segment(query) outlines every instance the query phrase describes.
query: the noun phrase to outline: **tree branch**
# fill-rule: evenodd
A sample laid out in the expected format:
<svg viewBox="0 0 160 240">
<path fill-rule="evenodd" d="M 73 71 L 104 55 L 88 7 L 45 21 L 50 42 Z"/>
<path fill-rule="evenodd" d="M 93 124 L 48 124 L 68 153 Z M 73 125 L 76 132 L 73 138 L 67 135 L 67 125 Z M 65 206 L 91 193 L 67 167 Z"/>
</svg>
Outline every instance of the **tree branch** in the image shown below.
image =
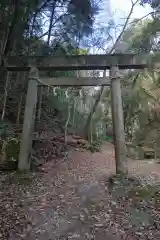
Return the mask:
<svg viewBox="0 0 160 240">
<path fill-rule="evenodd" d="M 86 138 L 87 136 L 88 138 L 88 131 L 91 121 L 91 120 L 93 116 L 96 111 L 98 105 L 102 98 L 105 94 L 105 90 L 106 88 L 104 86 L 100 88 L 99 93 L 91 111 L 88 117 L 85 129 L 85 134 L 87 134 Z M 116 47 L 120 40 L 129 22 L 131 16 L 133 12 L 133 10 L 135 6 L 138 2 L 140 0 L 136 0 L 133 4 L 133 1 L 131 0 L 132 4 L 130 11 L 127 18 L 121 31 L 114 44 L 109 52 L 109 54 L 113 53 L 113 52 L 116 48 Z M 106 77 L 106 69 L 103 73 L 103 77 Z"/>
</svg>

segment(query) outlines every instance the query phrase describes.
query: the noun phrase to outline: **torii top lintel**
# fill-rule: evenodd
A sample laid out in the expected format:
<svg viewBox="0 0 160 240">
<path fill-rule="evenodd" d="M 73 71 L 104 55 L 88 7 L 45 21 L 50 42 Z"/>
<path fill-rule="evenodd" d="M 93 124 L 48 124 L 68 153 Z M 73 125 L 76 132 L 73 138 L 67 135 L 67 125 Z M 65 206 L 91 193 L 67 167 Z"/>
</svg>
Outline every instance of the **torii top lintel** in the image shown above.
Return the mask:
<svg viewBox="0 0 160 240">
<path fill-rule="evenodd" d="M 119 69 L 143 69 L 147 67 L 148 59 L 149 59 L 149 55 L 143 55 L 145 54 L 140 55 L 128 54 L 112 54 L 108 55 L 91 55 L 67 56 L 63 57 L 57 56 L 51 56 L 47 57 L 41 56 L 10 56 L 4 59 L 4 62 L 7 69 L 11 71 L 25 71 L 29 70 L 30 66 L 34 66 L 38 68 L 38 69 L 42 71 L 49 70 L 60 70 L 64 71 L 69 70 L 92 70 L 97 69 L 101 70 L 110 69 L 111 66 L 115 66 L 115 65 L 119 67 Z"/>
</svg>

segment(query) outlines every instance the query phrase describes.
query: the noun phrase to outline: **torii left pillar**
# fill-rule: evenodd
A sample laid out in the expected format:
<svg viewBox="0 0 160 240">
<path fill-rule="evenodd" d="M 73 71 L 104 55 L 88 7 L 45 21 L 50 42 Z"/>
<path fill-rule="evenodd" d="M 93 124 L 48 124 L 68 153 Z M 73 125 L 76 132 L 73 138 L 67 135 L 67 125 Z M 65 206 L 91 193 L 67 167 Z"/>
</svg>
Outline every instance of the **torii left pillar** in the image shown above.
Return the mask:
<svg viewBox="0 0 160 240">
<path fill-rule="evenodd" d="M 30 169 L 29 153 L 31 149 L 32 143 L 32 133 L 34 128 L 35 116 L 36 112 L 37 96 L 37 84 L 39 77 L 38 71 L 37 68 L 33 67 L 30 68 L 28 79 L 29 77 L 28 89 L 27 93 L 25 110 L 24 115 L 24 121 L 23 125 L 21 142 L 20 147 L 19 159 L 18 170 L 22 171 L 26 171 Z"/>
</svg>

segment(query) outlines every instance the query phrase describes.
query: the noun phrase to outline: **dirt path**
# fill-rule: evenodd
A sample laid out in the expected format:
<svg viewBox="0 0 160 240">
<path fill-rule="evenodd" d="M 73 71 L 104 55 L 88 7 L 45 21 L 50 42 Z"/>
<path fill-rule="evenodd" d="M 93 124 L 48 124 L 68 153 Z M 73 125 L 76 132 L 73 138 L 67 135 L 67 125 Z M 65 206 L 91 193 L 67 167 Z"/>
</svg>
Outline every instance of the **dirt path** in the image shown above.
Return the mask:
<svg viewBox="0 0 160 240">
<path fill-rule="evenodd" d="M 135 239 L 160 239 L 160 231 L 151 227 L 151 220 L 157 221 L 157 216 L 160 220 L 160 213 L 156 211 L 156 220 L 148 217 L 152 212 L 145 212 L 145 218 L 147 226 L 143 226 L 139 229 L 139 224 L 131 228 L 130 218 L 128 214 L 128 209 L 134 210 L 133 206 L 128 203 L 125 198 L 125 191 L 121 197 L 121 201 L 116 197 L 109 195 L 107 184 L 107 176 L 115 171 L 114 153 L 112 145 L 108 144 L 103 147 L 101 152 L 92 154 L 87 152 L 74 151 L 69 153 L 69 158 L 66 162 L 62 162 L 55 166 L 51 162 L 44 166 L 46 173 L 37 175 L 32 174 L 28 180 L 28 176 L 18 176 L 13 174 L 6 176 L 1 175 L 0 198 L 0 239 L 17 240 L 23 239 L 26 240 L 46 240 L 71 239 L 75 240 L 92 239 L 102 240 Z M 154 178 L 160 178 L 160 165 L 150 164 L 145 164 L 141 162 L 129 161 L 129 172 L 136 174 L 140 174 L 149 176 L 154 175 Z"/>
</svg>

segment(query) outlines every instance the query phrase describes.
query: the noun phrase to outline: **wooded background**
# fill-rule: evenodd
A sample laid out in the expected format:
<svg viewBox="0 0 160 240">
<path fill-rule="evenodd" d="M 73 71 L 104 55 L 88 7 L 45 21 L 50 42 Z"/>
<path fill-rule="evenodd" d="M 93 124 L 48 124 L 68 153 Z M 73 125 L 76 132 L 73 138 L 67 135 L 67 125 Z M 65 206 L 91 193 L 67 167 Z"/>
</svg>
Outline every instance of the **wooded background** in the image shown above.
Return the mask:
<svg viewBox="0 0 160 240">
<path fill-rule="evenodd" d="M 150 54 L 151 62 L 157 62 L 159 58 L 160 41 L 159 35 L 160 29 L 160 4 L 158 0 L 146 1 L 137 1 L 133 2 L 130 12 L 116 40 L 112 34 L 116 27 L 113 19 L 107 19 L 103 26 L 97 24 L 96 18 L 103 10 L 103 1 L 95 0 L 42 0 L 23 0 L 5 1 L 0 2 L 0 103 L 1 123 L 0 128 L 2 161 L 7 153 L 7 159 L 14 159 L 18 162 L 19 142 L 19 133 L 22 128 L 26 95 L 28 83 L 27 73 L 17 72 L 12 73 L 5 70 L 4 58 L 11 55 L 40 56 L 58 56 L 72 55 L 89 54 L 94 47 L 104 53 L 146 53 Z M 39 101 L 42 105 L 42 109 L 38 116 L 40 105 L 37 106 L 37 122 L 35 127 L 38 131 L 49 128 L 59 133 L 63 133 L 67 131 L 68 135 L 81 135 L 90 140 L 91 143 L 99 142 L 112 139 L 111 99 L 109 87 L 101 87 L 97 88 L 89 87 L 73 87 L 72 88 L 52 87 L 43 87 L 39 88 Z M 159 150 L 160 110 L 160 92 L 159 88 L 160 84 L 159 66 L 157 64 L 157 70 L 145 69 L 145 71 L 128 70 L 120 72 L 123 77 L 121 81 L 124 113 L 124 122 L 125 126 L 126 142 L 136 150 L 136 155 L 141 158 L 145 152 L 153 157 L 155 153 L 155 146 Z M 81 71 L 77 72 L 69 71 L 60 72 L 46 72 L 40 73 L 44 76 L 51 76 L 55 77 L 68 76 L 98 76 L 101 74 L 106 77 L 107 72 L 101 73 L 98 71 Z M 148 18 L 137 19 L 131 20 L 131 15 L 136 4 L 144 5 L 149 3 L 153 9 Z"/>
</svg>

